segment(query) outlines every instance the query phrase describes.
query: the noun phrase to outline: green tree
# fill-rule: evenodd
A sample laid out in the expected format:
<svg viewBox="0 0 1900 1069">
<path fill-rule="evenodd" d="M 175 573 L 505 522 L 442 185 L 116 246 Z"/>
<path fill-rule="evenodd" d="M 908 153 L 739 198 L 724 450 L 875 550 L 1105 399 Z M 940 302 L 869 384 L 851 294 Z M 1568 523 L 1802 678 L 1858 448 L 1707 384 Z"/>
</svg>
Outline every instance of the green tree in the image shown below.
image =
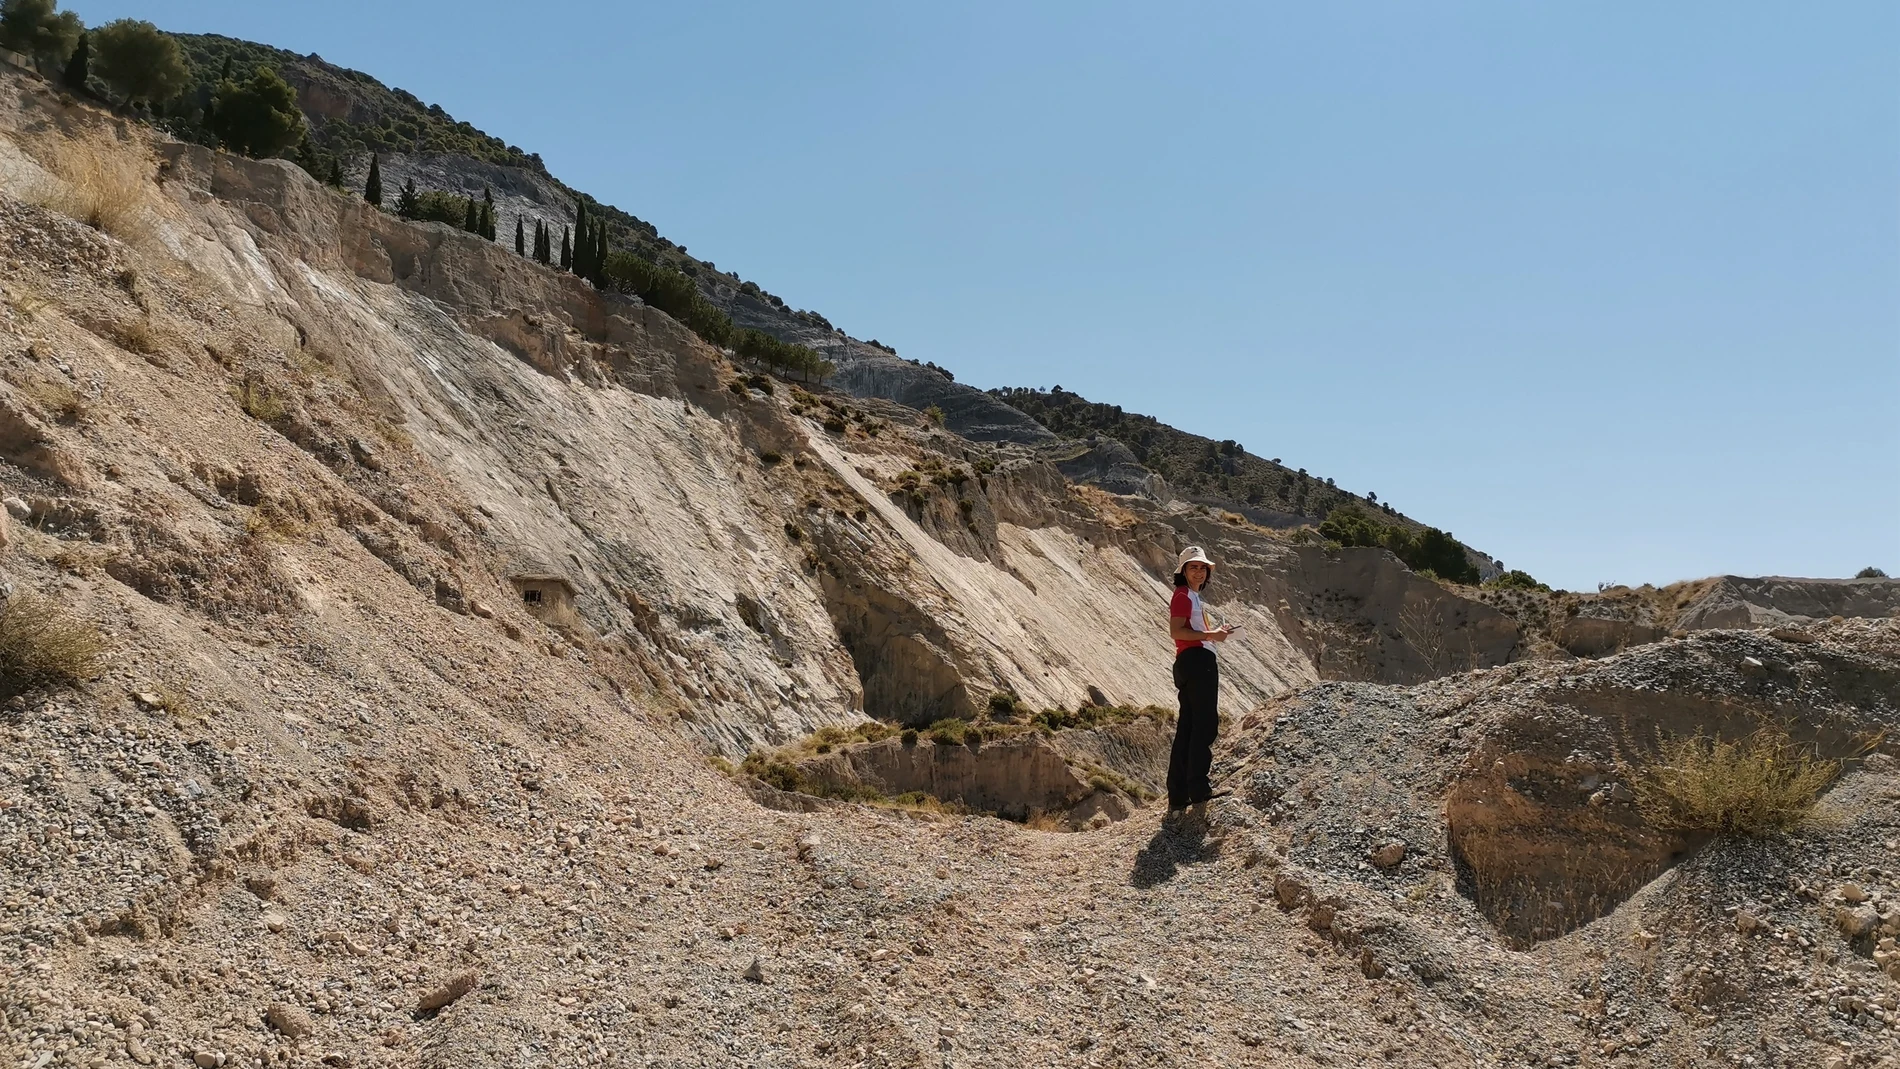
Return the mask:
<svg viewBox="0 0 1900 1069">
<path fill-rule="evenodd" d="M 378 155 L 372 153 L 372 161 L 367 180 L 364 193 L 365 200 L 372 205 L 380 207 L 383 201 L 383 190 L 379 159 Z"/>
<path fill-rule="evenodd" d="M 466 231 L 479 234 L 481 230 L 481 218 L 474 198 L 470 196 L 467 200 L 462 227 Z"/>
<path fill-rule="evenodd" d="M 496 211 L 490 188 L 485 186 L 480 218 L 480 231 L 483 237 L 491 241 L 496 240 Z"/>
<path fill-rule="evenodd" d="M 396 211 L 399 216 L 406 219 L 417 219 L 420 209 L 420 198 L 413 178 L 409 178 L 399 192 L 396 204 Z"/>
<path fill-rule="evenodd" d="M 1869 566 L 1860 570 L 1854 578 L 1861 579 L 1889 578 L 1887 573 L 1879 567 Z"/>
<path fill-rule="evenodd" d="M 331 157 L 331 167 L 327 181 L 327 184 L 340 190 L 344 185 L 345 181 L 339 157 Z"/>
<path fill-rule="evenodd" d="M 308 151 L 307 129 L 293 90 L 272 67 L 259 67 L 247 82 L 224 81 L 213 95 L 208 125 L 223 147 L 256 158 L 272 157 L 301 141 Z"/>
<path fill-rule="evenodd" d="M 573 263 L 573 255 L 569 229 L 564 226 L 563 239 L 560 255 L 560 266 L 562 270 L 571 270 Z"/>
<path fill-rule="evenodd" d="M 44 62 L 62 63 L 66 61 L 84 36 L 84 26 L 74 12 L 56 12 L 56 0 L 0 0 L 0 46 L 29 56 Z"/>
<path fill-rule="evenodd" d="M 121 19 L 107 24 L 93 33 L 93 49 L 97 72 L 103 81 L 127 104 L 143 102 L 150 106 L 169 100 L 190 83 L 190 75 L 178 43 L 151 23 L 143 20 Z"/>
<path fill-rule="evenodd" d="M 62 83 L 73 92 L 85 95 L 89 93 L 88 84 L 90 73 L 90 58 L 91 50 L 89 36 L 82 31 L 62 75 Z"/>
<path fill-rule="evenodd" d="M 517 216 L 517 223 L 515 235 L 515 250 L 518 255 L 526 256 L 526 243 L 524 222 L 521 217 Z"/>
</svg>

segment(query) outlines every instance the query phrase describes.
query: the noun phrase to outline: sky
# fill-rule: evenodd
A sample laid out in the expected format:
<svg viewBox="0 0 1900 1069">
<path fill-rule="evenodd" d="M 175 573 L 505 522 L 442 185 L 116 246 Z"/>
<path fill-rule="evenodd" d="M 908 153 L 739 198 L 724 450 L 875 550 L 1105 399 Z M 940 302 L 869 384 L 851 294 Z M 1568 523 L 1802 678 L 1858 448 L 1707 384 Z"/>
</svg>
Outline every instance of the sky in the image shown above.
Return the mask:
<svg viewBox="0 0 1900 1069">
<path fill-rule="evenodd" d="M 1900 4 L 1869 3 L 1121 3 L 545 3 L 196 0 L 81 0 L 66 4 L 92 25 L 131 15 L 173 30 L 245 37 L 366 71 L 542 158 L 562 180 L 656 224 L 670 239 L 864 339 L 874 337 L 979 387 L 1060 385 L 1366 491 L 1557 587 L 1582 590 L 1730 573 L 1844 577 L 1872 564 L 1900 576 L 1900 64 Z"/>
</svg>

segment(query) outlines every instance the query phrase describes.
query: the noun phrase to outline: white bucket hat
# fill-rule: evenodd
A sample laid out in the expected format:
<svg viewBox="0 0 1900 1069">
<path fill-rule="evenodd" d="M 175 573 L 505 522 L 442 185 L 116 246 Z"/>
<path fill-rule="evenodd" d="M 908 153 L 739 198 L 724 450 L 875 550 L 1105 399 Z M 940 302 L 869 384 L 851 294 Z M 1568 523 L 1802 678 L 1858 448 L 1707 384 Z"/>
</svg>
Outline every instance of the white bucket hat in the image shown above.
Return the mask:
<svg viewBox="0 0 1900 1069">
<path fill-rule="evenodd" d="M 1184 571 L 1186 564 L 1193 562 L 1199 562 L 1205 564 L 1211 573 L 1215 568 L 1214 564 L 1206 555 L 1203 549 L 1198 546 L 1188 546 L 1179 556 L 1176 569 L 1177 573 Z"/>
</svg>

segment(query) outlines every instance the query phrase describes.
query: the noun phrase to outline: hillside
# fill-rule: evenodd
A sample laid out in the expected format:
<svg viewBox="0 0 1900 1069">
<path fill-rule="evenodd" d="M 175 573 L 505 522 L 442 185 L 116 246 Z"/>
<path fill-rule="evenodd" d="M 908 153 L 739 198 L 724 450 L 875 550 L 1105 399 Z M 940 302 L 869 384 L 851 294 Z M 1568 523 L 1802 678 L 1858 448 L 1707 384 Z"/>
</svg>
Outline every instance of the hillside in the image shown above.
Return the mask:
<svg viewBox="0 0 1900 1069">
<path fill-rule="evenodd" d="M 610 220 L 613 246 L 692 277 L 704 296 L 737 323 L 813 349 L 836 364 L 835 384 L 861 397 L 892 400 L 920 411 L 934 407 L 945 413 L 945 427 L 973 440 L 1035 444 L 1102 434 L 1130 445 L 1144 471 L 1134 471 L 1122 457 L 1074 454 L 1061 465 L 1066 473 L 1120 493 L 1168 488 L 1193 500 L 1240 511 L 1256 522 L 1278 528 L 1319 521 L 1337 505 L 1358 500 L 1376 512 L 1380 507 L 1334 487 L 1330 480 L 1230 450 L 1234 443 L 1216 443 L 1108 405 L 1091 405 L 1077 397 L 1020 390 L 983 392 L 956 382 L 949 372 L 903 359 L 883 343 L 854 340 L 819 313 L 793 309 L 765 288 L 695 257 L 643 219 L 577 191 L 549 173 L 539 155 L 506 143 L 403 90 L 389 87 L 367 74 L 265 45 L 214 35 L 180 35 L 198 85 L 181 97 L 166 125 L 181 137 L 210 142 L 196 122 L 220 73 L 273 65 L 296 90 L 310 128 L 316 160 L 306 162 L 315 175 L 328 175 L 332 159 L 339 162 L 351 188 L 361 190 L 371 152 L 380 154 L 386 188 L 392 191 L 413 178 L 419 187 L 478 198 L 488 191 L 497 201 L 499 234 L 511 235 L 517 218 L 559 228 L 573 217 L 577 201 Z M 1475 550 L 1472 557 L 1487 578 L 1498 570 Z M 1147 471 L 1162 476 L 1162 485 L 1147 480 Z M 1396 523 L 1412 525 L 1405 517 L 1388 513 Z"/>
<path fill-rule="evenodd" d="M 1726 580 L 1589 597 L 1447 588 L 1370 547 L 1334 547 L 1230 515 L 1069 479 L 1051 458 L 1070 444 L 963 435 L 893 401 L 778 378 L 710 345 L 667 314 L 450 226 L 397 219 L 281 160 L 252 160 L 174 139 L 0 67 L 0 734 L 0 1053 L 17 1065 L 478 1069 L 544 1065 L 896 1067 L 1781 1066 L 1894 1069 L 1900 1001 L 1900 581 Z M 1218 776 L 1234 795 L 1165 822 L 1151 798 L 1174 694 L 1162 617 L 1176 554 L 1192 543 L 1220 562 L 1209 610 L 1246 630 L 1222 648 Z M 1818 805 L 1771 829 L 1718 827 L 1669 807 L 1670 746 L 1769 733 L 1806 759 Z M 1595 659 L 1549 641 L 1574 614 L 1671 628 L 1659 640 L 1628 627 Z"/>
</svg>

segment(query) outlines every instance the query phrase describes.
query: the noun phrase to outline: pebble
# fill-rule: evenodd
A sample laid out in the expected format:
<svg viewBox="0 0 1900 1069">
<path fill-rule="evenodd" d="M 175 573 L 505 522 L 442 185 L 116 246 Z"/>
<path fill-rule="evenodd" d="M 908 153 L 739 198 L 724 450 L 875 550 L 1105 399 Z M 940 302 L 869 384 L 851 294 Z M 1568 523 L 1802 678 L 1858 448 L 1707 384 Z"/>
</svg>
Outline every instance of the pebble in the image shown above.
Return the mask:
<svg viewBox="0 0 1900 1069">
<path fill-rule="evenodd" d="M 743 974 L 743 978 L 753 983 L 763 983 L 765 978 L 761 959 L 755 956 Z"/>
</svg>

